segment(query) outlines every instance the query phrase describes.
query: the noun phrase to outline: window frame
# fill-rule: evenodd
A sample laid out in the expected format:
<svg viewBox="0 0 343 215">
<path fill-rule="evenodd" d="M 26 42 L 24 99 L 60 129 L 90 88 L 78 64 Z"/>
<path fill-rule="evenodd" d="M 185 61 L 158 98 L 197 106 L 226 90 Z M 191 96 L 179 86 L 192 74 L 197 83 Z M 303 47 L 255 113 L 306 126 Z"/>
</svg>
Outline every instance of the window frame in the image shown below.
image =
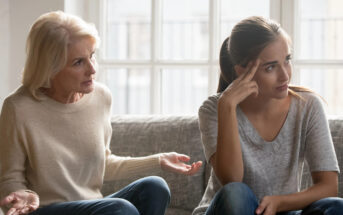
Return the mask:
<svg viewBox="0 0 343 215">
<path fill-rule="evenodd" d="M 151 0 L 151 48 L 150 52 L 151 60 L 112 60 L 104 59 L 104 50 L 102 45 L 98 52 L 98 61 L 100 71 L 110 68 L 115 69 L 121 68 L 132 69 L 143 68 L 150 69 L 151 73 L 150 80 L 151 85 L 150 92 L 150 114 L 162 114 L 161 87 L 161 69 L 190 68 L 204 68 L 208 69 L 208 96 L 216 92 L 219 75 L 219 62 L 217 57 L 219 51 L 216 46 L 220 37 L 220 4 L 221 0 L 209 0 L 209 38 L 208 43 L 209 51 L 207 60 L 169 60 L 159 59 L 158 54 L 161 47 L 162 6 L 163 0 Z M 297 25 L 299 5 L 297 0 L 270 0 L 270 18 L 278 21 L 290 36 L 293 42 L 293 51 L 294 49 L 292 84 L 299 85 L 300 81 L 300 70 L 305 68 L 343 69 L 343 60 L 319 60 L 299 59 L 296 50 L 299 50 L 299 35 L 297 35 Z M 89 8 L 95 8 L 96 10 L 89 10 L 88 18 L 95 23 L 99 31 L 101 38 L 106 31 L 105 27 L 106 7 L 106 0 L 99 1 L 89 1 Z"/>
</svg>

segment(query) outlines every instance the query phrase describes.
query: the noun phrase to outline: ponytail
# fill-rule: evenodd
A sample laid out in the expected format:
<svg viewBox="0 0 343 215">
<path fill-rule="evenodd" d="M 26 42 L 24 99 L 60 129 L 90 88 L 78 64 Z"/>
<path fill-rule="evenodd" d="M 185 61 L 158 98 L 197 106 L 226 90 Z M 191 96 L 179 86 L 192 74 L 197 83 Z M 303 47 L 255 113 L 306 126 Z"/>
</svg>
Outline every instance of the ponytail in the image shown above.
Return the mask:
<svg viewBox="0 0 343 215">
<path fill-rule="evenodd" d="M 237 76 L 234 70 L 234 66 L 231 59 L 229 50 L 228 45 L 229 41 L 229 37 L 227 37 L 224 41 L 221 47 L 219 59 L 220 67 L 221 74 L 220 75 L 219 82 L 217 90 L 218 93 L 223 92 L 237 77 Z"/>
</svg>

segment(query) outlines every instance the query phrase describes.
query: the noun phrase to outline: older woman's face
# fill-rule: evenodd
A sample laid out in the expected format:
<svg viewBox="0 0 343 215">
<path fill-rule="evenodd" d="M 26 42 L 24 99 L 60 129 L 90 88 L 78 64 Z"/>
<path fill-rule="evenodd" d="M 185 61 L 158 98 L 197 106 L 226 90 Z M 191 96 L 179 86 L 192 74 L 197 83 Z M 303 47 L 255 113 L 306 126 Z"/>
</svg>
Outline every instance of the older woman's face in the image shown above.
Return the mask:
<svg viewBox="0 0 343 215">
<path fill-rule="evenodd" d="M 63 69 L 52 79 L 52 85 L 55 90 L 64 95 L 68 96 L 74 93 L 80 93 L 84 94 L 92 92 L 94 89 L 94 78 L 96 71 L 97 63 L 95 57 L 95 42 L 90 38 L 84 38 L 77 40 L 69 46 L 68 51 L 67 63 Z"/>
</svg>

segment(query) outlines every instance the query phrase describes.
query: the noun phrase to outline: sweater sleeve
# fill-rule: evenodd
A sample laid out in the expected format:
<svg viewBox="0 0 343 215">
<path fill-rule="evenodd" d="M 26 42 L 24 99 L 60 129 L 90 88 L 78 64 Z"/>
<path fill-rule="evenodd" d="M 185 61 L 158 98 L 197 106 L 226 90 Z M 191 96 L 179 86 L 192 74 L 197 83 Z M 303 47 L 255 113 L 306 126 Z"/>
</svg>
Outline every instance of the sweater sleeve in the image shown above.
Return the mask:
<svg viewBox="0 0 343 215">
<path fill-rule="evenodd" d="M 151 174 L 156 172 L 161 169 L 159 160 L 160 154 L 156 154 L 148 156 L 142 157 L 123 157 L 112 154 L 110 150 L 106 148 L 106 166 L 104 180 L 107 181 L 120 179 L 124 179 L 143 174 Z"/>
<path fill-rule="evenodd" d="M 7 99 L 6 99 L 3 105 L 0 117 L 0 182 L 0 197 L 2 198 L 6 196 L 10 193 L 22 189 L 27 189 L 26 185 L 25 172 L 26 153 L 20 139 L 20 134 L 19 136 L 17 121 L 14 109 L 14 105 Z"/>
</svg>

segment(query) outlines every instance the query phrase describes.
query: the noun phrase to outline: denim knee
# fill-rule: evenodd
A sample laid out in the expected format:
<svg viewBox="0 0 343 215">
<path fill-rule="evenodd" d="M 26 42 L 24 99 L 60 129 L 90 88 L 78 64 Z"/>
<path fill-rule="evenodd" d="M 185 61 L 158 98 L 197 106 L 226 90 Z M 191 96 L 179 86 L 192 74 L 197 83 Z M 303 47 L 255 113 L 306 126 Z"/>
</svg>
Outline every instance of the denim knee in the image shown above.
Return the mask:
<svg viewBox="0 0 343 215">
<path fill-rule="evenodd" d="M 107 200 L 103 202 L 101 207 L 99 207 L 97 211 L 91 214 L 111 215 L 115 214 L 130 215 L 138 215 L 140 214 L 136 207 L 131 203 L 128 201 L 124 199 L 118 198 L 115 198 L 111 199 L 105 199 Z"/>
<path fill-rule="evenodd" d="M 329 197 L 331 198 L 326 198 L 322 200 L 328 203 L 327 208 L 324 210 L 325 214 L 330 215 L 341 215 L 343 211 L 343 200 L 342 198 L 334 197 Z"/>
<path fill-rule="evenodd" d="M 223 214 L 221 213 L 228 214 L 241 214 L 239 215 L 248 214 L 253 214 L 256 209 L 258 205 L 257 199 L 253 192 L 246 184 L 239 182 L 234 182 L 225 185 L 216 195 L 213 201 L 215 201 L 214 205 L 216 213 Z"/>
<path fill-rule="evenodd" d="M 150 176 L 142 179 L 143 180 L 141 184 L 139 185 L 144 188 L 145 192 L 149 192 L 150 193 L 154 195 L 152 196 L 157 196 L 160 198 L 167 199 L 169 203 L 171 195 L 170 190 L 168 185 L 164 179 L 158 176 Z"/>
</svg>

